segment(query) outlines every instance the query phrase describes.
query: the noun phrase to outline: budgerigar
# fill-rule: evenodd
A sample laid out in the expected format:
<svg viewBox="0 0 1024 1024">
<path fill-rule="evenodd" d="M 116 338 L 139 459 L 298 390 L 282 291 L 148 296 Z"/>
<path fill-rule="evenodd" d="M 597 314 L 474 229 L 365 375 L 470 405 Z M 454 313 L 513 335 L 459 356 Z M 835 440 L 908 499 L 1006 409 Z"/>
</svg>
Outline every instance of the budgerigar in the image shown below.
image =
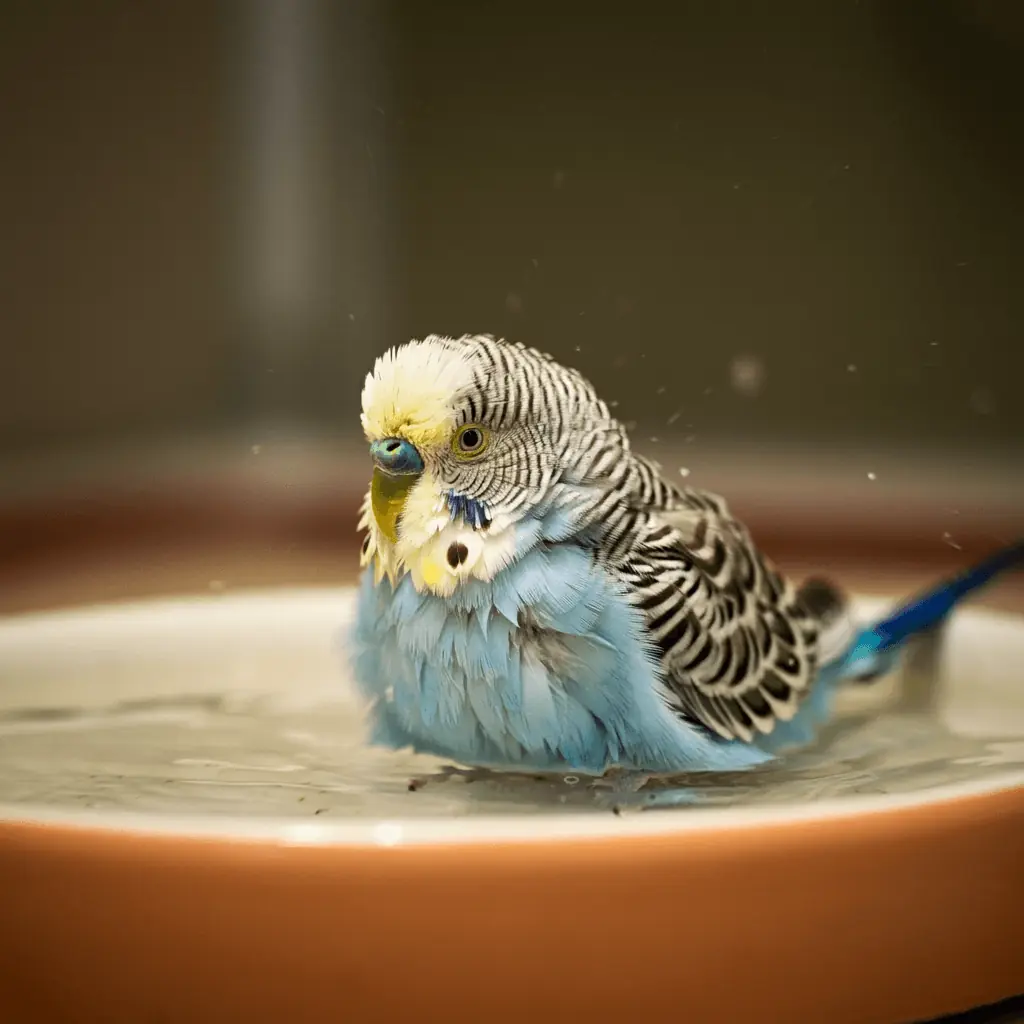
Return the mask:
<svg viewBox="0 0 1024 1024">
<path fill-rule="evenodd" d="M 479 335 L 454 338 L 431 336 L 395 348 L 378 359 L 362 390 L 362 423 L 375 467 L 361 518 L 363 572 L 351 645 L 356 682 L 369 703 L 372 743 L 442 756 L 465 766 L 599 775 L 612 768 L 643 775 L 742 769 L 769 760 L 782 746 L 809 740 L 840 680 L 883 671 L 908 635 L 935 625 L 962 595 L 1024 555 L 1020 544 L 912 602 L 885 621 L 857 631 L 842 592 L 818 579 L 796 586 L 781 577 L 718 496 L 665 482 L 656 465 L 632 451 L 626 432 L 582 375 L 523 345 Z"/>
</svg>

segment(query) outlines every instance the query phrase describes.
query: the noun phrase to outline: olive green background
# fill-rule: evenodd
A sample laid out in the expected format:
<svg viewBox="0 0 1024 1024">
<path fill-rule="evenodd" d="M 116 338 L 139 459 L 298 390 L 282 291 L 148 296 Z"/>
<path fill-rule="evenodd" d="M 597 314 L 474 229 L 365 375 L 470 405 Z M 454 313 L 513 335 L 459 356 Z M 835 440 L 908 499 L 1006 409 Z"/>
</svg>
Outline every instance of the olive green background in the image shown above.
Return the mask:
<svg viewBox="0 0 1024 1024">
<path fill-rule="evenodd" d="M 321 4 L 255 0 L 251 3 L 5 3 L 0 34 L 0 290 L 0 452 L 19 452 L 237 430 L 356 437 L 360 379 L 380 349 L 416 334 L 490 331 L 540 346 L 579 366 L 647 436 L 851 446 L 1018 452 L 1024 439 L 1022 240 L 1024 236 L 1024 7 L 1008 2 L 571 4 L 439 2 Z"/>
</svg>

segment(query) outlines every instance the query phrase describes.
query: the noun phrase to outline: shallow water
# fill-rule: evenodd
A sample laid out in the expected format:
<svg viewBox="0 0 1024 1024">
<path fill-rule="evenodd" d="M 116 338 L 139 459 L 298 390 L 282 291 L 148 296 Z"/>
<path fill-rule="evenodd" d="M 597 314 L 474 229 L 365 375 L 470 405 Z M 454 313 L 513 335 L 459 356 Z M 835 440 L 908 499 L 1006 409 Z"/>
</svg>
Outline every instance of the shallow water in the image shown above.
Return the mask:
<svg viewBox="0 0 1024 1024">
<path fill-rule="evenodd" d="M 410 779 L 438 772 L 442 761 L 365 747 L 360 709 L 347 693 L 335 646 L 325 641 L 324 625 L 338 621 L 326 603 L 320 619 L 297 615 L 307 631 L 284 630 L 279 646 L 241 611 L 230 621 L 254 627 L 263 645 L 247 662 L 233 632 L 219 645 L 216 625 L 204 617 L 205 639 L 182 649 L 162 639 L 155 654 L 152 627 L 115 644 L 84 627 L 79 634 L 92 638 L 89 656 L 75 659 L 64 646 L 54 649 L 65 660 L 51 671 L 69 673 L 69 665 L 81 666 L 66 691 L 96 695 L 116 671 L 129 680 L 128 700 L 92 701 L 88 708 L 52 699 L 43 707 L 26 699 L 42 690 L 60 697 L 60 678 L 41 688 L 31 684 L 48 662 L 45 650 L 0 648 L 0 686 L 8 694 L 0 713 L 0 803 L 78 809 L 325 820 L 346 818 L 606 810 L 622 797 L 573 775 L 543 779 L 490 775 L 472 780 L 458 777 L 409 791 Z M 863 794 L 901 794 L 998 777 L 1024 768 L 1024 682 L 1007 698 L 1006 686 L 981 686 L 962 671 L 973 662 L 954 636 L 954 676 L 931 682 L 928 700 L 875 700 L 885 708 L 837 722 L 815 745 L 761 769 L 729 775 L 695 775 L 685 780 L 700 803 L 718 806 L 790 804 Z M 156 660 L 167 669 L 170 649 L 188 651 L 190 680 L 243 679 L 216 696 L 193 691 L 174 697 L 174 681 L 156 685 Z M 1008 654 L 1021 666 L 1024 630 L 1011 620 L 997 626 L 1021 650 L 1004 652 L 998 663 L 1005 672 Z M 175 629 L 187 641 L 191 620 L 178 614 Z M 965 638 L 992 650 L 992 641 L 965 630 Z M 21 704 L 10 696 L 23 687 L 27 691 Z"/>
<path fill-rule="evenodd" d="M 491 775 L 469 781 L 462 778 L 435 780 L 410 793 L 409 780 L 435 774 L 443 763 L 434 759 L 364 747 L 359 714 L 347 701 L 298 709 L 276 706 L 274 699 L 235 696 L 77 714 L 16 715 L 0 722 L 0 802 L 141 812 L 287 817 L 411 816 L 604 808 L 622 798 L 575 775 L 545 779 Z M 1001 775 L 1014 766 L 1024 767 L 1024 735 L 957 736 L 926 712 L 889 712 L 835 729 L 813 748 L 797 752 L 766 768 L 728 775 L 693 775 L 684 781 L 703 805 L 789 804 L 857 794 L 906 793 Z"/>
</svg>

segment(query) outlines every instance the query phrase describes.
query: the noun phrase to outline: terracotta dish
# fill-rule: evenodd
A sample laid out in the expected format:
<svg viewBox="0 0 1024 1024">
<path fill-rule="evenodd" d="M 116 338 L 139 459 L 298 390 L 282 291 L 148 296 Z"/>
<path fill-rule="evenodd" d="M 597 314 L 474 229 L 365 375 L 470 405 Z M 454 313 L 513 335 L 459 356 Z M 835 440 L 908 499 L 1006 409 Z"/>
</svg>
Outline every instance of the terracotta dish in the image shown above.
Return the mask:
<svg viewBox="0 0 1024 1024">
<path fill-rule="evenodd" d="M 875 693 L 889 737 L 867 732 L 850 710 L 852 737 L 838 737 L 833 771 L 825 754 L 730 796 L 727 785 L 708 788 L 707 807 L 613 815 L 606 800 L 578 780 L 434 781 L 411 793 L 406 781 L 438 766 L 406 755 L 362 750 L 358 715 L 338 668 L 338 631 L 351 607 L 347 589 L 324 588 L 152 602 L 10 617 L 0 623 L 0 779 L 4 788 L 0 840 L 0 1019 L 126 1021 L 622 1020 L 665 1015 L 688 1020 L 903 1021 L 925 1018 L 1008 997 L 1024 989 L 1020 938 L 1024 909 L 1024 625 L 1014 616 L 975 610 L 957 617 L 945 644 L 943 675 L 926 700 Z"/>
</svg>

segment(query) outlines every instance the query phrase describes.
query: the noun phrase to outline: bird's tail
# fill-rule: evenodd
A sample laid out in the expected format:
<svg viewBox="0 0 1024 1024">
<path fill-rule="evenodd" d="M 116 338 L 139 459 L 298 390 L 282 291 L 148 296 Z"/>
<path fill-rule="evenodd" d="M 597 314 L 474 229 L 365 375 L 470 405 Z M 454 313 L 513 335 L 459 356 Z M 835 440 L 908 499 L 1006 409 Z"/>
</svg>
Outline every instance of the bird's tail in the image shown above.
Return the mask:
<svg viewBox="0 0 1024 1024">
<path fill-rule="evenodd" d="M 893 667 L 904 644 L 913 637 L 933 630 L 968 596 L 1004 572 L 1024 564 L 1024 539 L 1005 547 L 953 577 L 946 579 L 907 601 L 887 616 L 860 630 L 838 660 L 838 674 L 844 678 L 871 678 L 887 672 Z"/>
<path fill-rule="evenodd" d="M 838 684 L 855 680 L 868 681 L 887 674 L 897 667 L 908 641 L 935 630 L 965 598 L 1001 574 L 1024 564 L 1024 540 L 1018 540 L 953 577 L 947 578 L 898 606 L 894 611 L 870 625 L 858 628 L 841 593 L 825 581 L 813 580 L 804 584 L 800 594 L 806 606 L 815 612 L 822 624 L 822 665 L 814 689 L 794 719 L 780 723 L 763 745 L 774 751 L 784 747 L 806 743 L 813 737 L 815 727 L 829 718 Z"/>
</svg>

